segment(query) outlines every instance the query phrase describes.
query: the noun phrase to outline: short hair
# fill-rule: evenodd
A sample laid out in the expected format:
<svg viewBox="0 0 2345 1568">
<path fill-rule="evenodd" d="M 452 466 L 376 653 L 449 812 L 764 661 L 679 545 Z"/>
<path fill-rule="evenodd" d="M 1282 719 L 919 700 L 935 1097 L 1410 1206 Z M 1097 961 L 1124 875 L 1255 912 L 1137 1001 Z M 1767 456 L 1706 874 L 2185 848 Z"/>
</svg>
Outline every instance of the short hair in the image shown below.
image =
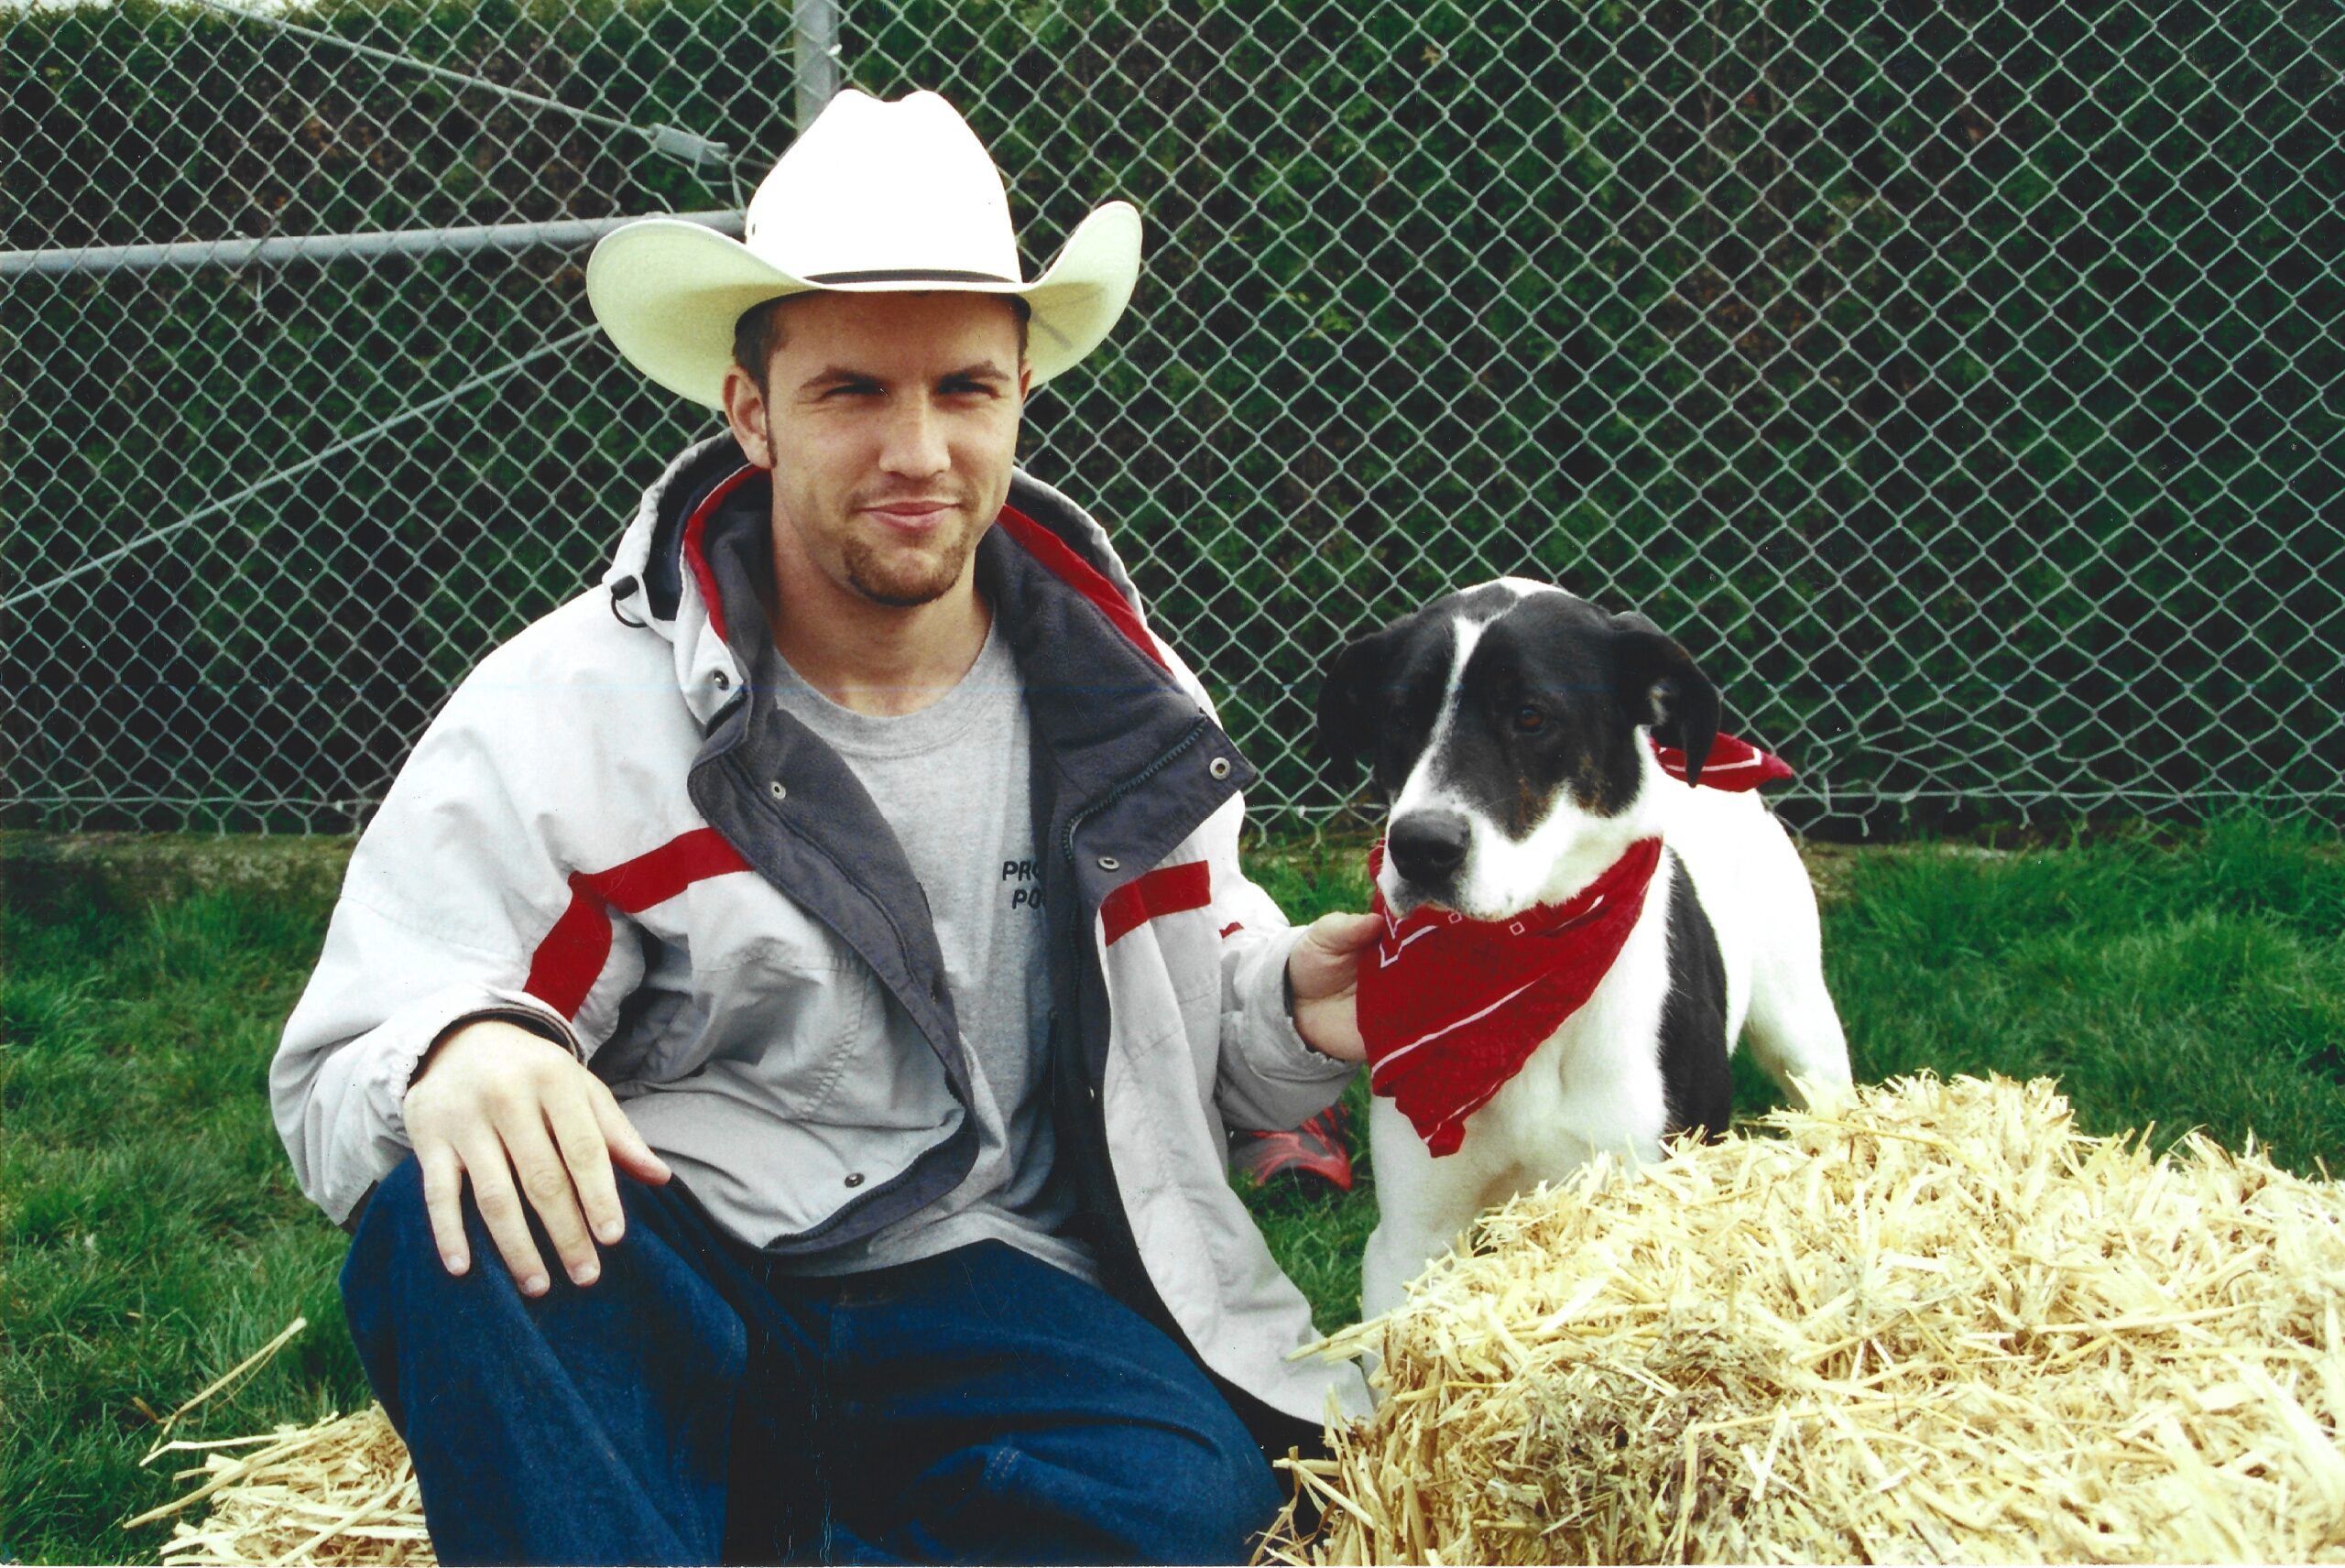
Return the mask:
<svg viewBox="0 0 2345 1568">
<path fill-rule="evenodd" d="M 767 391 L 767 376 L 771 357 L 785 344 L 782 307 L 800 295 L 787 295 L 762 301 L 736 317 L 733 337 L 733 360 L 757 383 L 761 394 Z M 1027 358 L 1031 310 L 1029 301 L 1015 296 L 997 296 L 1011 308 L 1017 325 L 1017 353 L 1021 363 Z"/>
</svg>

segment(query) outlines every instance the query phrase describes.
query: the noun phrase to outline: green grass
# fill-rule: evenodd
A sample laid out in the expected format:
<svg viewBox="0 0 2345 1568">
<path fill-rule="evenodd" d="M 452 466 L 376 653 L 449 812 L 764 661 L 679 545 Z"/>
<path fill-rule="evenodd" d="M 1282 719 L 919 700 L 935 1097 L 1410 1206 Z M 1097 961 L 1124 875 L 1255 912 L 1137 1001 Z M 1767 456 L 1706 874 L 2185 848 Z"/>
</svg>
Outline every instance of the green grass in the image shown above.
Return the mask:
<svg viewBox="0 0 2345 1568">
<path fill-rule="evenodd" d="M 224 1435 L 316 1416 L 363 1397 L 365 1383 L 342 1325 L 334 1279 L 343 1237 L 300 1196 L 268 1118 L 265 1077 L 276 1035 L 322 940 L 322 910 L 211 894 L 127 916 L 83 905 L 36 923 L 10 910 L 0 1083 L 0 1561 L 151 1561 L 165 1529 L 124 1535 L 120 1520 L 174 1494 L 166 1464 L 137 1470 L 153 1432 L 137 1401 L 168 1411 L 302 1314 L 315 1325 L 265 1370 L 216 1402 L 202 1431 Z"/>
<path fill-rule="evenodd" d="M 2086 1131 L 2106 1134 L 2155 1123 L 2166 1142 L 2197 1127 L 2235 1148 L 2252 1131 L 2286 1166 L 2345 1172 L 2345 867 L 2332 834 L 2233 818 L 2173 845 L 2136 840 L 1991 857 L 1897 855 L 1858 862 L 1846 903 L 1827 915 L 1827 969 L 1850 1031 L 1854 1069 L 1862 1080 L 1922 1070 L 2059 1076 Z"/>
<path fill-rule="evenodd" d="M 322 910 L 297 900 L 206 894 L 131 915 L 85 905 L 34 915 L 9 910 L 0 1104 L 0 1561 L 151 1561 L 166 1527 L 125 1535 L 119 1521 L 176 1493 L 163 1467 L 136 1468 L 154 1431 L 140 1404 L 169 1410 L 301 1314 L 313 1327 L 261 1374 L 211 1404 L 188 1436 L 226 1436 L 318 1416 L 365 1398 L 333 1291 L 343 1237 L 298 1195 L 267 1116 L 264 1078 L 275 1035 L 322 938 Z M 1862 1079 L 1918 1070 L 2061 1076 L 2087 1130 L 2111 1132 L 2155 1122 L 2163 1141 L 2196 1126 L 2235 1146 L 2252 1129 L 2290 1167 L 2345 1169 L 2345 861 L 2328 834 L 2244 819 L 2162 842 L 2142 836 L 1994 855 L 1955 846 L 1911 846 L 1858 854 L 1840 869 L 1827 916 L 1827 965 Z M 1375 1215 L 1364 1161 L 1359 1191 L 1333 1203 L 1289 1192 L 1255 1195 L 1258 1218 L 1329 1328 L 1357 1313 L 1357 1255 Z M 1298 919 L 1363 901 L 1357 847 L 1258 852 L 1255 873 Z M 1769 1086 L 1744 1066 L 1737 1105 L 1747 1115 L 1771 1103 Z"/>
</svg>

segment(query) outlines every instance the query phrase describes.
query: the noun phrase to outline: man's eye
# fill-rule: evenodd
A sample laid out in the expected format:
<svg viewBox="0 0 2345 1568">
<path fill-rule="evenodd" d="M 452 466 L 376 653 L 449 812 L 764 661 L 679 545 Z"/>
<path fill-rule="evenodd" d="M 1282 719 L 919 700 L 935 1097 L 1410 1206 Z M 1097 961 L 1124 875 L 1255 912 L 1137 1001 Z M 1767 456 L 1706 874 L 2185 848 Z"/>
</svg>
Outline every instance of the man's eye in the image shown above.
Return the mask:
<svg viewBox="0 0 2345 1568">
<path fill-rule="evenodd" d="M 1513 713 L 1513 726 L 1519 733 L 1534 733 L 1543 729 L 1547 716 L 1538 708 L 1526 704 L 1518 707 Z"/>
</svg>

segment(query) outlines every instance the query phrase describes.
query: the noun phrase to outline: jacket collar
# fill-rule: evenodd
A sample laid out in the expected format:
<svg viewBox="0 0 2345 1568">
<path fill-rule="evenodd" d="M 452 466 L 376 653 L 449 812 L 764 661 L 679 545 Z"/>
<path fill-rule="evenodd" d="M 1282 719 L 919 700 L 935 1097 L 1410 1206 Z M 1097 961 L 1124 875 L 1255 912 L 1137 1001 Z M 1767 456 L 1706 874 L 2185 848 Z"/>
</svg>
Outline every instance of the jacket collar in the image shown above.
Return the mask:
<svg viewBox="0 0 2345 1568">
<path fill-rule="evenodd" d="M 981 539 L 976 560 L 979 586 L 1000 617 L 1026 686 L 1031 723 L 1055 771 L 1051 793 L 1076 811 L 1096 805 L 1204 721 L 1211 734 L 1195 737 L 1232 761 L 1221 798 L 1249 782 L 1250 773 L 1178 677 L 1142 620 L 1137 593 L 1100 526 L 1060 491 L 1015 471 L 1005 515 Z M 769 483 L 726 434 L 689 447 L 648 491 L 604 578 L 616 614 L 645 623 L 675 648 L 679 684 L 698 722 L 709 728 L 747 686 L 768 631 L 756 587 L 769 571 Z"/>
<path fill-rule="evenodd" d="M 734 484 L 752 482 L 740 472 L 749 466 L 741 448 L 725 432 L 693 444 L 678 455 L 646 491 L 605 571 L 602 583 L 629 619 L 645 621 L 671 637 L 693 617 L 685 585 L 693 573 L 687 533 L 693 517 L 703 514 L 715 493 Z M 1139 600 L 1134 585 L 1099 524 L 1063 494 L 1020 469 L 1013 472 L 1009 506 L 1056 538 L 1105 587 L 1138 609 Z"/>
<path fill-rule="evenodd" d="M 616 607 L 675 640 L 680 615 L 683 615 L 683 577 L 687 569 L 682 547 L 684 526 L 715 488 L 748 466 L 745 455 L 727 432 L 697 442 L 677 456 L 645 492 L 602 580 Z"/>
<path fill-rule="evenodd" d="M 1082 514 L 1020 474 L 1004 515 L 978 542 L 974 571 L 1020 672 L 1038 748 L 1053 770 L 1050 793 L 1078 810 L 1099 803 L 1207 718 L 1198 699 L 1182 686 L 1129 596 L 1085 545 L 1106 554 L 1104 533 L 1093 539 L 1069 525 Z M 695 485 L 672 532 L 675 562 L 668 585 L 687 616 L 670 625 L 688 626 L 695 603 L 708 606 L 700 617 L 730 658 L 735 691 L 758 669 L 769 631 L 759 589 L 770 572 L 769 487 L 762 473 L 738 469 Z"/>
</svg>

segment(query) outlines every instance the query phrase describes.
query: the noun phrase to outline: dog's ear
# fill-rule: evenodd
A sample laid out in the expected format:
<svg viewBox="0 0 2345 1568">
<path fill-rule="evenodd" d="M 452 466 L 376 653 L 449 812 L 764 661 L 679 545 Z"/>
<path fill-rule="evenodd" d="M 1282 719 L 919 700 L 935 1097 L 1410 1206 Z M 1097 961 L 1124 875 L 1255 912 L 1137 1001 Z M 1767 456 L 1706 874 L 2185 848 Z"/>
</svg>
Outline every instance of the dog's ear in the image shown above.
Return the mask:
<svg viewBox="0 0 2345 1568">
<path fill-rule="evenodd" d="M 1645 616 L 1631 611 L 1615 616 L 1614 661 L 1618 696 L 1633 722 L 1649 724 L 1657 742 L 1680 749 L 1685 755 L 1687 783 L 1696 785 L 1718 733 L 1721 702 L 1716 686 L 1700 671 L 1685 650 Z"/>
<path fill-rule="evenodd" d="M 1318 753 L 1324 760 L 1338 764 L 1365 757 L 1374 740 L 1375 699 L 1381 685 L 1391 645 L 1387 632 L 1379 632 L 1347 644 L 1329 664 L 1321 682 L 1316 736 Z"/>
</svg>

